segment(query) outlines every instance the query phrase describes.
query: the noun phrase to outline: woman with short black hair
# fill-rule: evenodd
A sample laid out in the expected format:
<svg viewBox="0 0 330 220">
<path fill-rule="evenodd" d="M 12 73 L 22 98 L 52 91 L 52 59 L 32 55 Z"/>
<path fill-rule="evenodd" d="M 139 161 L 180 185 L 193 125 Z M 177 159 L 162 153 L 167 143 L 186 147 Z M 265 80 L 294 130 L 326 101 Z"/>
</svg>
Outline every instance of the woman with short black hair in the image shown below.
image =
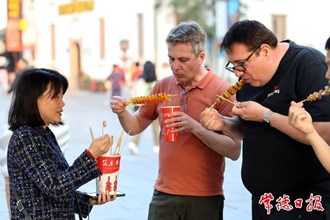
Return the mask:
<svg viewBox="0 0 330 220">
<path fill-rule="evenodd" d="M 14 90 L 8 120 L 9 127 L 13 132 L 8 148 L 8 165 L 10 192 L 11 215 L 12 219 L 74 219 L 75 213 L 85 217 L 89 214 L 92 206 L 106 203 L 115 199 L 110 196 L 109 192 L 101 194 L 96 200 L 84 193 L 77 191 L 79 187 L 102 174 L 96 163 L 96 158 L 107 152 L 111 145 L 110 138 L 107 134 L 94 139 L 89 147 L 69 166 L 59 146 L 53 133 L 48 126 L 62 124 L 61 117 L 64 105 L 63 97 L 68 87 L 68 80 L 57 71 L 46 69 L 31 68 L 23 71 Z"/>
</svg>

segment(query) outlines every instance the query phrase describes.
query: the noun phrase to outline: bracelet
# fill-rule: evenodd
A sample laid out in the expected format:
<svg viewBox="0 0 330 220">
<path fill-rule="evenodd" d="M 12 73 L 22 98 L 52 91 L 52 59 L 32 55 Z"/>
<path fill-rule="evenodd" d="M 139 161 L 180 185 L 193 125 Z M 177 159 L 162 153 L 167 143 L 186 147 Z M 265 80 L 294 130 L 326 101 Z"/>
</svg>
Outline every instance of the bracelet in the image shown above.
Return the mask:
<svg viewBox="0 0 330 220">
<path fill-rule="evenodd" d="M 96 163 L 97 159 L 92 153 L 91 153 L 89 149 L 86 149 L 86 152 Z"/>
</svg>

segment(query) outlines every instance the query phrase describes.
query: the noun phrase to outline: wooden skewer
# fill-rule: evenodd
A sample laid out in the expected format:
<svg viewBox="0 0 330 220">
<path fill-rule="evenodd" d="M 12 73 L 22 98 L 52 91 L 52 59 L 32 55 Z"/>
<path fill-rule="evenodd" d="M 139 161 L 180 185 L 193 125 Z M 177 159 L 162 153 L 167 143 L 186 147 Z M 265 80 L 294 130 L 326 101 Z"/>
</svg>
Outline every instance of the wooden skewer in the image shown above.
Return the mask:
<svg viewBox="0 0 330 220">
<path fill-rule="evenodd" d="M 219 98 L 232 104 L 235 106 L 237 106 L 236 103 L 233 102 L 228 99 L 227 99 L 222 96 L 218 96 Z M 217 101 L 213 103 L 209 108 L 214 108 L 215 106 L 219 101 Z"/>
<path fill-rule="evenodd" d="M 218 102 L 214 102 L 209 108 L 214 108 L 217 103 Z"/>
<path fill-rule="evenodd" d="M 91 138 L 93 140 L 94 140 L 94 136 L 93 132 L 92 127 L 89 127 Z"/>
<path fill-rule="evenodd" d="M 302 103 L 308 101 L 308 99 L 305 99 L 300 101 L 297 103 Z"/>
<path fill-rule="evenodd" d="M 120 149 L 122 138 L 124 131 L 123 129 L 121 133 L 121 134 L 118 140 L 115 151 L 114 150 L 114 154 L 119 154 L 120 153 Z"/>
<path fill-rule="evenodd" d="M 131 131 L 129 130 L 127 134 L 128 134 L 125 139 L 124 144 L 123 142 L 123 147 L 121 149 L 119 154 L 122 154 L 123 149 L 126 145 L 128 139 L 128 135 L 129 136 Z"/>
<path fill-rule="evenodd" d="M 230 103 L 237 107 L 237 104 L 228 99 L 225 98 L 221 96 L 219 96 L 221 99 Z"/>
<path fill-rule="evenodd" d="M 108 155 L 112 155 L 112 151 L 113 141 L 113 136 L 111 136 L 110 139 L 111 145 L 108 152 Z"/>
</svg>

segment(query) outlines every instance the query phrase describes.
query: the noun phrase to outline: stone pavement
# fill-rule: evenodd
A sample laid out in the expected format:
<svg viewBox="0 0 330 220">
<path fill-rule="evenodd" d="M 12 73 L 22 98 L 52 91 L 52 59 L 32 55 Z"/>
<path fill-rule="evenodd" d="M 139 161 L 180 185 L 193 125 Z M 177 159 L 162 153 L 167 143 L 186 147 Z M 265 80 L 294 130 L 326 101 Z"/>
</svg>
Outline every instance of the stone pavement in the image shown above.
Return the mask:
<svg viewBox="0 0 330 220">
<path fill-rule="evenodd" d="M 130 138 L 125 134 L 123 138 L 123 144 L 121 164 L 117 189 L 126 193 L 126 197 L 117 198 L 114 202 L 99 206 L 95 206 L 90 214 L 89 219 L 94 220 L 146 220 L 154 182 L 157 175 L 158 163 L 158 156 L 152 151 L 153 145 L 151 135 L 151 130 L 148 128 L 141 137 L 140 151 L 139 155 L 131 155 L 127 149 L 127 145 Z M 102 121 L 106 119 L 107 123 L 106 133 L 115 136 L 115 144 L 121 132 L 121 128 L 115 114 L 114 115 L 109 107 L 108 94 L 83 91 L 76 91 L 65 95 L 66 106 L 64 107 L 65 121 L 69 126 L 70 140 L 69 147 L 65 155 L 70 165 L 82 151 L 89 146 L 90 140 L 89 127 L 92 126 L 95 136 L 101 135 L 102 129 Z M 224 188 L 226 200 L 225 199 L 224 220 L 251 220 L 250 203 L 250 195 L 242 184 L 240 174 L 241 158 L 237 161 L 226 160 L 226 167 Z M 2 177 L 0 179 L 0 220 L 4 220 L 8 218 L 4 188 L 4 181 Z M 7 109 L 9 105 L 10 100 L 1 94 L 0 97 L 0 124 L 4 123 Z M 95 181 L 91 181 L 80 188 L 80 190 L 88 192 L 95 191 Z"/>
</svg>

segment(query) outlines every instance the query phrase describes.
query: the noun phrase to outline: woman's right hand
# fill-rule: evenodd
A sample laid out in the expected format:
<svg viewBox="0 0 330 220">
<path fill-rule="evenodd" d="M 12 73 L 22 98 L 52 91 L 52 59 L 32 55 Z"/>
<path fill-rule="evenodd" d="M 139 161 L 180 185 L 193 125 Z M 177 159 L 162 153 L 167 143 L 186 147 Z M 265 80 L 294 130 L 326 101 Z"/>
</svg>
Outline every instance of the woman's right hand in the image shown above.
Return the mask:
<svg viewBox="0 0 330 220">
<path fill-rule="evenodd" d="M 113 143 L 113 139 L 111 139 L 109 135 L 108 136 L 107 134 L 100 137 L 94 139 L 91 144 L 89 148 L 88 149 L 92 155 L 96 158 L 103 155 L 104 154 L 108 152 Z"/>
<path fill-rule="evenodd" d="M 289 124 L 291 125 L 305 134 L 308 134 L 314 132 L 315 130 L 313 126 L 313 123 L 311 115 L 303 108 L 303 103 L 295 103 L 293 100 L 289 109 Z"/>
</svg>

